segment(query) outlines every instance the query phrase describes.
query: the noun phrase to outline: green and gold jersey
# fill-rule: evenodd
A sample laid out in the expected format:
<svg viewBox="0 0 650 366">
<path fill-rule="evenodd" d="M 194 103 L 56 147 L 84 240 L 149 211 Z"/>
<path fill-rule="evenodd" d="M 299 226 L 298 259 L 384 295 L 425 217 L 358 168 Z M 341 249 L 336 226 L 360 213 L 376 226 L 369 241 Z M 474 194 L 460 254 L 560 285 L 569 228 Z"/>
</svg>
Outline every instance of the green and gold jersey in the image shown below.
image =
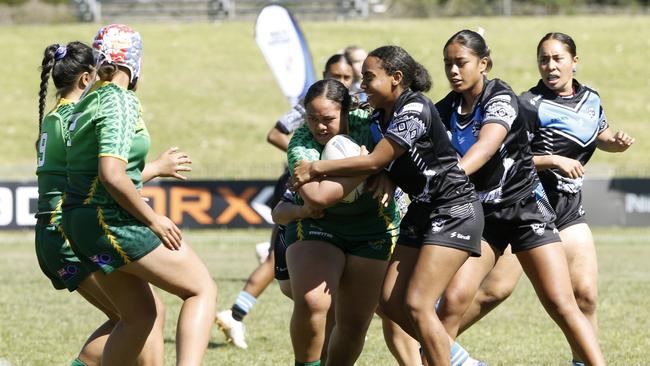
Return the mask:
<svg viewBox="0 0 650 366">
<path fill-rule="evenodd" d="M 331 226 L 333 231 L 348 226 L 341 223 L 362 220 L 375 221 L 387 231 L 396 231 L 400 222 L 399 210 L 393 199 L 388 207 L 384 207 L 379 201 L 373 198 L 371 193 L 366 192 L 352 203 L 338 203 L 325 210 L 325 216 L 321 219 L 315 220 L 320 224 Z M 287 154 L 288 158 L 289 171 L 292 173 L 295 166 L 300 160 L 313 161 L 320 160 L 320 155 L 324 147 L 314 139 L 306 124 L 296 130 L 290 141 Z M 349 135 L 360 145 L 365 145 L 368 151 L 372 151 L 375 145 L 369 127 L 369 112 L 360 109 L 349 112 L 348 120 Z M 294 203 L 303 204 L 302 198 L 296 193 Z M 376 225 L 365 225 L 365 227 L 379 227 Z M 360 224 L 355 227 L 362 227 Z M 365 233 L 357 233 L 362 235 Z"/>
<path fill-rule="evenodd" d="M 42 122 L 41 133 L 37 148 L 37 167 L 36 172 L 39 192 L 37 217 L 51 216 L 50 224 L 60 224 L 61 200 L 67 180 L 66 175 L 66 166 L 65 143 L 68 136 L 67 125 L 74 108 L 74 102 L 63 98 L 58 103 L 56 108 L 45 117 Z"/>
<path fill-rule="evenodd" d="M 150 142 L 149 135 L 143 120 L 139 101 L 134 93 L 109 82 L 100 82 L 95 90 L 80 101 L 75 108 L 69 124 L 69 137 L 67 145 L 67 164 L 68 184 L 66 188 L 65 207 L 92 206 L 117 206 L 117 204 L 99 181 L 98 172 L 99 157 L 114 157 L 126 162 L 126 173 L 139 190 L 142 185 L 141 173 L 144 168 Z"/>
</svg>

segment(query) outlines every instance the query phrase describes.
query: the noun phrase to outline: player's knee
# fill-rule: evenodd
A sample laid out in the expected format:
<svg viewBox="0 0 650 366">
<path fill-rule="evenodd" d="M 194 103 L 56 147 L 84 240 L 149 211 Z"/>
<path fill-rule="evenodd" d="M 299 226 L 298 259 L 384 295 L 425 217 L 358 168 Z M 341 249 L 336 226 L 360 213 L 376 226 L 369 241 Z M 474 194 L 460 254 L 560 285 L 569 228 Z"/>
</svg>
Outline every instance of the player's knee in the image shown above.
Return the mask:
<svg viewBox="0 0 650 366">
<path fill-rule="evenodd" d="M 399 303 L 393 299 L 389 297 L 385 297 L 381 296 L 379 303 L 379 309 L 387 318 L 392 319 L 397 319 L 402 318 L 405 310 L 404 309 L 403 304 Z"/>
<path fill-rule="evenodd" d="M 415 293 L 410 293 L 412 294 L 407 295 L 405 303 L 405 310 L 409 317 L 414 323 L 418 323 L 430 314 L 433 313 L 435 314 L 434 307 L 429 301 L 419 294 Z"/>
<path fill-rule="evenodd" d="M 122 312 L 121 319 L 126 325 L 142 331 L 148 333 L 153 327 L 159 314 L 155 301 L 152 299 L 149 301 L 143 301 L 134 306 L 131 310 Z"/>
<path fill-rule="evenodd" d="M 331 298 L 327 295 L 322 294 L 317 291 L 309 291 L 301 296 L 297 296 L 294 300 L 296 302 L 296 306 L 299 306 L 306 310 L 310 313 L 315 314 L 321 314 L 325 316 L 330 307 L 331 303 Z"/>
<path fill-rule="evenodd" d="M 157 322 L 163 325 L 165 320 L 166 308 L 164 304 L 161 300 L 160 298 L 156 297 L 155 301 L 155 305 L 157 320 Z"/>
<path fill-rule="evenodd" d="M 509 297 L 513 292 L 516 284 L 501 283 L 496 285 L 485 288 L 481 288 L 477 294 L 477 298 L 481 305 L 491 305 L 500 303 Z"/>
<path fill-rule="evenodd" d="M 370 320 L 366 317 L 360 316 L 358 317 L 346 317 L 345 321 L 337 322 L 336 326 L 338 334 L 343 336 L 347 339 L 354 338 L 366 333 L 361 331 L 368 328 L 367 327 Z"/>
<path fill-rule="evenodd" d="M 196 297 L 212 299 L 216 299 L 217 295 L 217 287 L 216 283 L 212 278 L 206 271 L 205 275 L 200 276 L 197 280 L 193 281 L 193 283 L 186 283 L 187 287 L 176 294 L 184 301 L 192 297 Z"/>
<path fill-rule="evenodd" d="M 444 300 L 443 305 L 447 313 L 451 313 L 458 312 L 462 314 L 464 311 L 471 303 L 474 297 L 474 294 L 464 290 L 456 288 L 449 288 L 444 295 Z"/>
<path fill-rule="evenodd" d="M 211 277 L 208 282 L 209 284 L 205 290 L 207 292 L 205 296 L 212 299 L 216 299 L 218 295 L 218 288 L 216 283 Z"/>
<path fill-rule="evenodd" d="M 553 318 L 564 318 L 569 316 L 578 310 L 576 306 L 575 299 L 572 294 L 553 294 L 544 301 L 546 309 Z"/>
<path fill-rule="evenodd" d="M 574 293 L 579 307 L 581 311 L 585 314 L 592 314 L 596 312 L 598 297 L 597 286 L 593 286 L 585 285 L 586 286 L 581 286 L 575 289 Z"/>
</svg>

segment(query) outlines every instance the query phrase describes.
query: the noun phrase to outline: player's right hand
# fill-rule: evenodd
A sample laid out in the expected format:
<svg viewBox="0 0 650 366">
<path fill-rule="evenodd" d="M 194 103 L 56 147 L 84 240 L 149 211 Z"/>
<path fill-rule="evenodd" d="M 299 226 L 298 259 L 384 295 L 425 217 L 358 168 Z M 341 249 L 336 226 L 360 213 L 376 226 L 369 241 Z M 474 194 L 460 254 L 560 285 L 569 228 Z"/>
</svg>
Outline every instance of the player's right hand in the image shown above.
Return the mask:
<svg viewBox="0 0 650 366">
<path fill-rule="evenodd" d="M 308 182 L 314 177 L 312 172 L 312 168 L 313 162 L 303 160 L 298 162 L 294 168 L 294 173 L 290 180 L 291 188 L 294 192 L 303 185 Z"/>
<path fill-rule="evenodd" d="M 575 179 L 583 176 L 585 172 L 584 166 L 577 160 L 557 155 L 555 155 L 554 158 L 555 162 L 554 164 L 560 171 L 563 175 L 572 179 Z"/>
<path fill-rule="evenodd" d="M 365 145 L 361 145 L 360 148 L 360 154 L 358 155 L 363 156 L 368 155 L 369 153 Z"/>
</svg>

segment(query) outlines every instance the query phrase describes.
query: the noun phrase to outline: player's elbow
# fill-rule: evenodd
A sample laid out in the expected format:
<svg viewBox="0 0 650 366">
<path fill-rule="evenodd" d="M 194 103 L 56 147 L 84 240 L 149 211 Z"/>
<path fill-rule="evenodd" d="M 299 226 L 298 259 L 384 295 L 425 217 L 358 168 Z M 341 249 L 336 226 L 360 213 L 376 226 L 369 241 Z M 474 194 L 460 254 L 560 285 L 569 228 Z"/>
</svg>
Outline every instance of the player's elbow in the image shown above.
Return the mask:
<svg viewBox="0 0 650 366">
<path fill-rule="evenodd" d="M 120 181 L 122 177 L 117 174 L 111 174 L 106 172 L 104 173 L 100 170 L 98 177 L 99 181 L 106 189 L 110 190 L 115 187 L 119 186 L 119 181 Z"/>
<path fill-rule="evenodd" d="M 105 186 L 116 186 L 119 181 L 121 177 L 118 173 L 109 167 L 102 167 L 100 163 L 100 167 L 98 171 L 98 179 L 101 184 Z"/>
<path fill-rule="evenodd" d="M 373 161 L 371 161 L 371 163 L 366 170 L 365 175 L 372 175 L 381 172 L 384 167 L 384 165 Z"/>
<path fill-rule="evenodd" d="M 273 131 L 271 131 L 267 134 L 266 139 L 267 143 L 274 145 L 275 145 L 274 134 L 273 136 Z"/>
<path fill-rule="evenodd" d="M 317 210 L 322 210 L 332 205 L 333 203 L 331 197 L 325 194 L 315 194 L 311 195 L 303 196 L 303 200 L 304 200 L 306 204 Z"/>
<path fill-rule="evenodd" d="M 277 146 L 278 146 L 282 145 L 282 141 L 285 136 L 281 131 L 274 127 L 268 133 L 266 137 L 267 142 L 272 145 Z"/>
<path fill-rule="evenodd" d="M 280 225 L 287 225 L 291 220 L 289 219 L 289 215 L 286 214 L 286 212 L 289 208 L 286 203 L 280 202 L 274 208 L 271 213 L 272 221 L 277 224 Z"/>
</svg>

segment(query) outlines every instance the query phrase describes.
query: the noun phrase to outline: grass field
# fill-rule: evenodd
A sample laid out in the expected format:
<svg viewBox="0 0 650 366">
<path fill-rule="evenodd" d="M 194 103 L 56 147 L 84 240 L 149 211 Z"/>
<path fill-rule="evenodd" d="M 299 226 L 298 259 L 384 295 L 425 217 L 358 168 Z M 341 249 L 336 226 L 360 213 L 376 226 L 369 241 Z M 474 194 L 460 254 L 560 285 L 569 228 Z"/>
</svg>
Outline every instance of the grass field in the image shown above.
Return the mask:
<svg viewBox="0 0 650 366">
<path fill-rule="evenodd" d="M 0 358 L 15 366 L 44 365 L 65 365 L 74 358 L 85 338 L 103 319 L 100 313 L 89 306 L 78 295 L 54 290 L 38 268 L 33 250 L 32 232 L 7 232 L 0 235 L 3 251 L 0 260 Z M 647 303 L 650 290 L 650 267 L 646 264 L 650 254 L 650 229 L 600 229 L 595 231 L 600 263 L 600 340 L 609 365 L 650 365 L 648 328 L 650 330 L 650 311 Z M 569 349 L 561 333 L 544 313 L 528 281 L 523 279 L 512 297 L 459 339 L 467 349 L 491 365 L 570 365 Z M 275 282 L 262 296 L 250 315 L 246 319 L 249 350 L 242 351 L 226 343 L 221 333 L 214 327 L 204 365 L 292 365 L 291 343 L 287 332 L 292 304 L 280 292 Z M 268 233 L 264 230 L 246 231 L 188 231 L 185 236 L 206 262 L 219 287 L 219 309 L 229 307 L 255 264 L 253 244 L 266 239 Z M 379 321 L 375 318 L 370 329 L 366 347 L 357 365 L 395 365 L 383 342 Z M 178 299 L 162 293 L 167 309 L 167 321 L 165 330 L 166 364 L 173 364 L 175 324 L 180 303 Z"/>
<path fill-rule="evenodd" d="M 145 47 L 143 73 L 139 92 L 153 141 L 152 154 L 157 154 L 169 146 L 178 145 L 190 153 L 194 161 L 193 178 L 273 178 L 281 172 L 283 156 L 264 141 L 266 133 L 288 106 L 255 44 L 253 22 L 228 22 L 209 24 L 153 24 L 133 25 L 143 33 Z M 495 66 L 489 77 L 499 77 L 509 82 L 515 91 L 521 92 L 535 84 L 538 78 L 535 60 L 535 48 L 540 37 L 548 31 L 561 30 L 574 36 L 582 62 L 578 68 L 578 79 L 599 90 L 611 124 L 637 137 L 636 145 L 622 157 L 611 154 L 597 153 L 589 168 L 591 174 L 650 175 L 650 161 L 644 154 L 650 147 L 650 133 L 645 125 L 650 108 L 650 71 L 646 65 L 650 53 L 650 17 L 610 16 L 539 18 L 448 18 L 420 20 L 333 22 L 303 22 L 302 26 L 314 57 L 315 68 L 320 72 L 327 57 L 348 44 L 359 44 L 370 50 L 386 43 L 402 45 L 430 70 L 435 83 L 430 95 L 435 101 L 449 91 L 442 64 L 441 48 L 450 35 L 463 28 L 485 27 Z M 3 154 L 12 158 L 0 166 L 0 175 L 5 179 L 32 179 L 37 112 L 38 71 L 44 47 L 50 43 L 92 39 L 98 25 L 81 25 L 0 27 L 0 43 L 10 57 L 0 64 L 3 92 L 0 96 L 0 108 L 3 112 Z"/>
<path fill-rule="evenodd" d="M 289 108 L 255 44 L 251 21 L 207 24 L 151 24 L 133 25 L 144 35 L 145 57 L 139 94 L 152 138 L 152 156 L 175 144 L 191 154 L 195 166 L 190 178 L 274 178 L 281 172 L 283 156 L 263 140 L 277 117 Z M 507 80 L 518 93 L 537 83 L 535 48 L 540 37 L 548 31 L 560 30 L 575 36 L 581 61 L 577 78 L 600 91 L 611 126 L 636 136 L 636 144 L 623 156 L 597 153 L 588 167 L 589 175 L 650 176 L 650 131 L 646 126 L 650 105 L 650 70 L 646 65 L 650 55 L 650 17 L 594 16 L 541 18 L 465 18 L 391 21 L 309 22 L 301 23 L 313 55 L 316 70 L 320 70 L 328 56 L 348 44 L 358 44 L 370 50 L 384 44 L 400 44 L 429 69 L 435 82 L 430 97 L 436 100 L 448 92 L 442 64 L 441 47 L 449 36 L 459 29 L 485 27 L 495 66 L 489 76 Z M 0 240 L 4 255 L 0 256 L 0 366 L 5 359 L 12 365 L 67 365 L 76 355 L 86 336 L 104 319 L 78 296 L 54 291 L 35 263 L 32 232 L 1 232 Z M 600 339 L 610 365 L 650 365 L 650 311 L 647 303 L 650 292 L 650 228 L 642 229 L 600 229 L 596 231 L 600 262 Z M 50 43 L 92 39 L 98 25 L 81 25 L 0 27 L 0 42 L 9 58 L 0 64 L 3 92 L 0 96 L 0 109 L 3 113 L 3 156 L 0 172 L 1 180 L 34 179 L 34 144 L 37 128 L 37 98 L 42 50 Z M 569 365 L 570 353 L 561 333 L 543 312 L 527 280 L 522 282 L 512 298 L 460 339 L 467 349 L 491 365 Z M 292 351 L 287 329 L 292 306 L 273 283 L 247 319 L 250 350 L 243 352 L 225 343 L 223 336 L 215 329 L 206 357 L 205 365 L 292 365 Z M 229 307 L 255 264 L 253 244 L 268 238 L 267 230 L 243 231 L 189 231 L 185 235 L 202 256 L 219 285 L 219 308 Z M 379 321 L 372 322 L 368 343 L 357 365 L 393 365 L 393 361 L 383 343 Z M 167 323 L 165 331 L 167 365 L 173 363 L 175 323 L 180 301 L 163 293 L 167 309 Z"/>
</svg>

